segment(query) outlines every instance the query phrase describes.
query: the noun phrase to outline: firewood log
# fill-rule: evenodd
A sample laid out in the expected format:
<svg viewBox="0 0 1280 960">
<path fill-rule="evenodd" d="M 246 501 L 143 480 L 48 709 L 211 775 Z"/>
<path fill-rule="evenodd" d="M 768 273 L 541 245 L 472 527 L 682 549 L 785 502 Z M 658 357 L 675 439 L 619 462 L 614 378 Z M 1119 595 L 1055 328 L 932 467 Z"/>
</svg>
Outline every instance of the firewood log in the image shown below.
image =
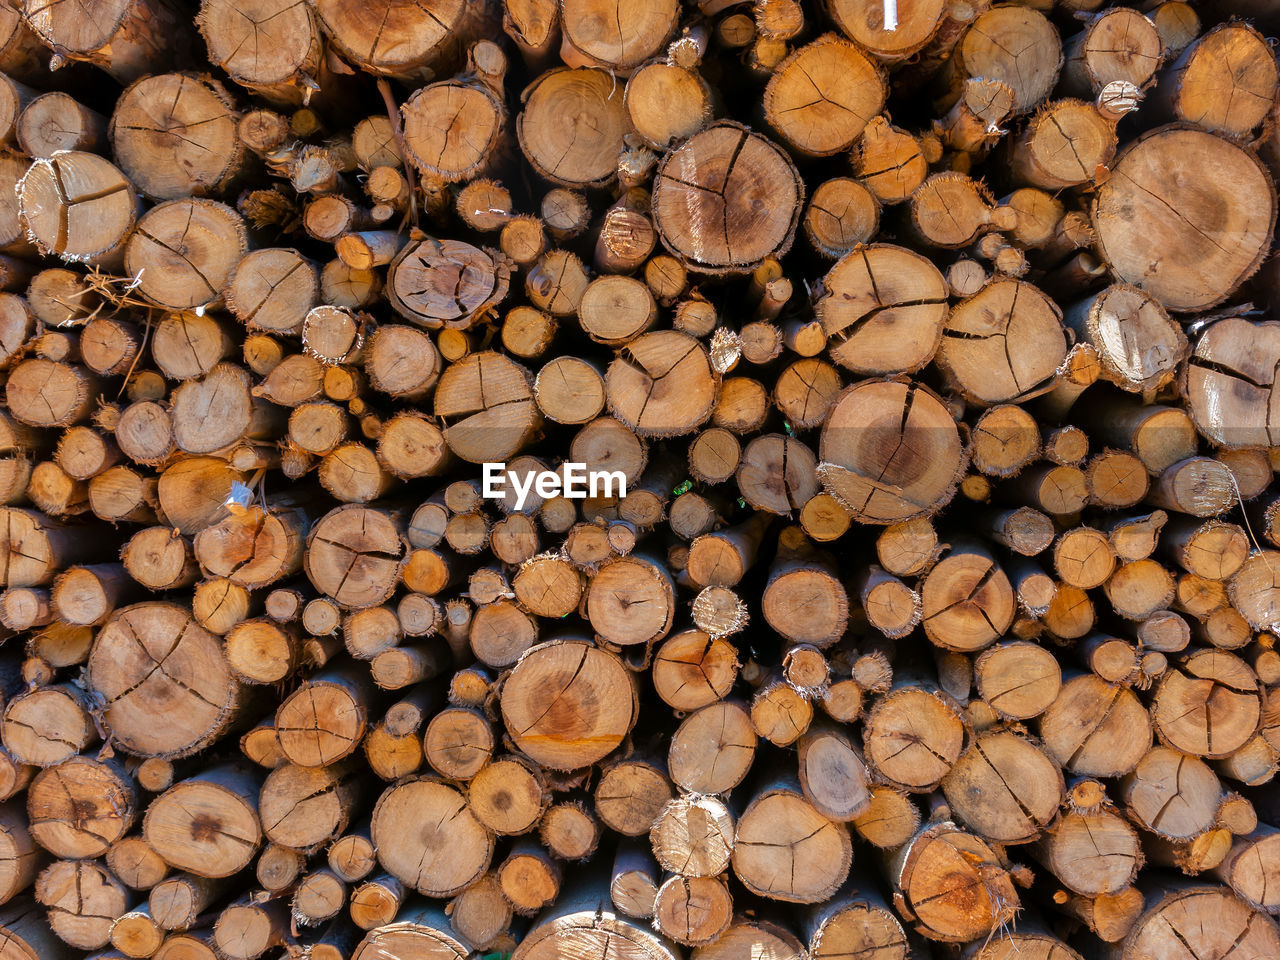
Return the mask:
<svg viewBox="0 0 1280 960">
<path fill-rule="evenodd" d="M 215 80 L 184 74 L 162 74 L 135 82 L 122 95 L 111 118 L 110 135 L 114 153 L 127 177 L 141 192 L 157 200 L 221 193 L 241 174 L 245 151 L 237 136 L 231 97 Z M 87 149 L 81 145 L 62 149 Z"/>
<path fill-rule="evenodd" d="M 125 85 L 145 73 L 156 72 L 176 66 L 190 56 L 194 45 L 194 28 L 189 11 L 180 6 L 160 0 L 134 0 L 128 3 L 92 12 L 74 12 L 25 2 L 22 7 L 24 21 L 41 40 L 56 50 L 58 59 L 85 61 L 101 68 Z"/>
<path fill-rule="evenodd" d="M 1277 21 L 1257 0 L 1099 4 L 848 0 L 610 4 L 594 0 L 354 4 L 135 0 L 98 11 L 29 2 L 1 9 L 0 310 L 0 640 L 0 955 L 344 960 L 499 953 L 521 960 L 625 952 L 653 960 L 854 955 L 904 960 L 924 938 L 967 960 L 1277 952 L 1268 882 L 1280 751 L 1276 492 L 1268 411 L 1280 346 L 1273 342 L 1277 66 L 1261 38 Z M 880 853 L 851 867 L 853 833 Z"/>
<path fill-rule="evenodd" d="M 1259 240 L 1270 232 L 1275 214 L 1274 193 L 1255 157 L 1209 133 L 1191 129 L 1161 128 L 1148 133 L 1127 147 L 1114 164 L 1111 177 L 1101 188 L 1092 214 L 1098 241 L 1119 279 L 1128 283 L 1141 279 L 1144 289 L 1172 310 L 1197 310 L 1219 303 L 1258 268 L 1263 251 Z M 1115 216 L 1116 204 L 1150 205 L 1151 222 L 1170 232 L 1172 250 L 1151 274 L 1148 263 L 1139 264 L 1123 249 L 1128 242 L 1123 221 Z M 1207 244 L 1194 221 L 1170 216 L 1173 209 L 1226 211 L 1233 243 L 1228 248 Z M 1225 169 L 1230 169 L 1251 197 L 1255 190 L 1258 202 L 1243 208 L 1232 202 L 1237 193 L 1219 194 L 1215 185 Z M 1186 162 L 1216 172 L 1205 178 L 1190 178 L 1180 183 L 1169 183 L 1168 163 L 1176 155 L 1186 156 Z"/>
<path fill-rule="evenodd" d="M 943 942 L 961 942 L 985 937 L 1019 908 L 1019 899 L 1010 875 L 1002 864 L 998 854 L 979 837 L 965 832 L 944 819 L 928 825 L 894 853 L 891 866 L 895 905 L 908 921 L 915 921 L 917 930 Z"/>
</svg>

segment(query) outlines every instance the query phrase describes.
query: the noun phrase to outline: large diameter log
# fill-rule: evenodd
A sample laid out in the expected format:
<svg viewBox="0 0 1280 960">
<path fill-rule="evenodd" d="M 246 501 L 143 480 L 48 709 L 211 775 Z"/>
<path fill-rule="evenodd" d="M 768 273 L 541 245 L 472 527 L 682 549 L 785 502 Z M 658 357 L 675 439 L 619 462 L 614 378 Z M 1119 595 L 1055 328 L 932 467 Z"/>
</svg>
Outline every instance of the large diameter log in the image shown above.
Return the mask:
<svg viewBox="0 0 1280 960">
<path fill-rule="evenodd" d="M 563 34 L 561 57 L 567 63 L 582 63 L 600 67 L 625 77 L 642 62 L 658 53 L 675 29 L 679 16 L 678 0 L 648 0 L 639 3 L 609 2 L 601 5 L 593 0 L 567 0 L 561 4 L 561 27 Z M 601 23 L 610 23 L 610 29 L 601 29 Z"/>
<path fill-rule="evenodd" d="M 221 84 L 211 78 L 176 73 L 147 77 L 133 84 L 121 94 L 112 117 L 110 132 L 115 157 L 126 175 L 140 191 L 159 201 L 220 192 L 239 174 L 246 150 L 238 138 L 233 102 Z"/>
<path fill-rule="evenodd" d="M 1039 10 L 1014 4 L 999 4 L 974 19 L 956 45 L 948 70 L 953 84 L 970 77 L 982 77 L 999 80 L 1007 84 L 1014 93 L 1014 114 L 1028 114 L 1045 99 L 1053 89 L 1064 61 L 1061 40 L 1052 23 Z"/>
<path fill-rule="evenodd" d="M 428 85 L 417 90 L 401 108 L 405 123 L 403 138 L 408 160 L 425 176 L 439 178 L 450 183 L 471 180 L 482 174 L 496 159 L 502 144 L 507 112 L 501 94 L 501 71 L 495 74 L 481 72 L 476 77 L 464 76 Z M 482 54 L 492 51 L 493 68 L 505 69 L 505 59 L 493 44 L 478 45 Z"/>
<path fill-rule="evenodd" d="M 505 356 L 490 350 L 470 355 L 447 368 L 437 384 L 434 403 L 435 416 L 444 424 L 444 439 L 456 456 L 464 460 L 477 463 L 505 461 L 517 452 L 528 440 L 542 419 L 533 398 L 532 379 L 528 371 Z"/>
<path fill-rule="evenodd" d="M 304 567 L 308 577 L 316 588 L 343 606 L 359 609 L 375 606 L 389 599 L 397 584 L 402 561 L 409 550 L 397 517 L 387 512 L 355 504 L 348 504 L 337 508 L 324 516 L 311 528 L 304 557 Z"/>
<path fill-rule="evenodd" d="M 62 58 L 87 62 L 103 69 L 122 84 L 128 84 L 143 74 L 170 67 L 191 57 L 195 39 L 189 12 L 182 5 L 166 0 L 132 0 L 128 2 L 96 3 L 90 8 L 68 9 L 59 4 L 47 5 L 27 0 L 21 6 L 26 23 Z"/>
<path fill-rule="evenodd" d="M 509 736 L 517 747 L 538 763 L 555 770 L 575 770 L 600 760 L 621 743 L 636 721 L 638 706 L 633 678 L 618 657 L 581 639 L 554 640 L 529 649 L 512 671 L 504 684 L 501 701 L 503 719 Z"/>
<path fill-rule="evenodd" d="M 884 781 L 913 792 L 928 792 L 937 786 L 952 768 L 963 750 L 965 727 L 961 714 L 953 699 L 944 693 L 916 683 L 903 682 L 879 700 L 866 718 L 863 735 L 865 757 L 872 770 Z"/>
<path fill-rule="evenodd" d="M 882 61 L 894 63 L 905 59 L 927 44 L 937 29 L 944 14 L 945 0 L 925 0 L 895 5 L 895 16 L 889 19 L 886 14 L 887 8 L 873 0 L 827 0 L 825 6 L 832 19 L 843 32 Z"/>
<path fill-rule="evenodd" d="M 953 418 L 936 394 L 915 382 L 865 381 L 847 387 L 834 402 L 821 432 L 818 473 L 825 489 L 862 523 L 889 524 L 936 512 L 951 499 L 965 461 L 964 450 Z"/>
<path fill-rule="evenodd" d="M 233 719 L 240 701 L 240 688 L 232 676 L 218 639 L 195 623 L 191 610 L 170 602 L 146 602 L 118 609 L 99 632 L 89 658 L 86 677 L 87 688 L 104 700 L 103 717 L 118 745 L 138 755 L 166 758 L 184 757 L 201 749 L 218 737 Z M 157 723 L 157 717 L 166 717 L 165 723 Z"/>
<path fill-rule="evenodd" d="M 638 435 L 644 437 L 668 437 L 691 433 L 711 416 L 716 397 L 717 381 L 705 347 L 695 338 L 677 331 L 667 330 L 644 334 L 624 347 L 608 369 L 605 380 L 607 400 L 611 411 Z"/>
<path fill-rule="evenodd" d="M 709 273 L 740 273 L 749 271 L 767 256 L 780 256 L 789 249 L 803 206 L 804 188 L 793 162 L 776 145 L 736 123 L 724 120 L 700 132 L 664 157 L 658 168 L 653 193 L 653 218 L 667 249 L 689 267 Z"/>
<path fill-rule="evenodd" d="M 1081 340 L 1086 340 L 1095 348 L 1106 379 L 1131 393 L 1156 389 L 1172 379 L 1188 352 L 1187 339 L 1181 328 L 1155 300 L 1137 288 L 1126 284 L 1115 284 L 1071 307 L 1066 313 L 1065 321 Z M 1141 349 L 1133 350 L 1131 344 L 1141 344 Z"/>
<path fill-rule="evenodd" d="M 1221 23 L 1185 49 L 1176 61 L 1159 77 L 1154 106 L 1173 118 L 1228 137 L 1244 138 L 1263 121 L 1275 100 L 1280 71 L 1264 37 L 1247 22 Z"/>
<path fill-rule="evenodd" d="M 814 809 L 796 783 L 778 782 L 758 790 L 739 819 L 733 852 L 733 872 L 750 891 L 773 900 L 811 904 L 832 895 L 849 874 L 853 850 L 846 825 L 832 822 Z"/>
<path fill-rule="evenodd" d="M 1060 769 L 1036 744 L 1009 732 L 990 731 L 978 737 L 958 760 L 941 786 L 956 817 L 985 838 L 997 843 L 1023 843 L 1036 839 L 1042 829 L 1055 819 L 1065 788 Z"/>
<path fill-rule="evenodd" d="M 946 323 L 936 361 L 952 387 L 967 399 L 984 405 L 1025 399 L 1044 392 L 1052 385 L 1058 368 L 1065 358 L 1068 345 L 1059 307 L 1036 286 L 1017 280 L 997 280 L 954 307 Z"/>
<path fill-rule="evenodd" d="M 495 13 L 489 3 L 448 5 L 427 7 L 390 0 L 377 0 L 370 4 L 354 4 L 344 0 L 321 0 L 313 5 L 329 40 L 344 57 L 368 72 L 407 80 L 427 78 L 436 73 L 450 74 L 459 64 L 465 47 L 489 25 Z"/>
<path fill-rule="evenodd" d="M 0 909 L 0 956 L 7 960 L 72 960 L 79 953 L 57 936 L 45 918 L 45 912 L 31 897 L 19 897 Z"/>
<path fill-rule="evenodd" d="M 132 779 L 118 761 L 98 761 L 86 756 L 77 756 L 57 766 L 41 770 L 31 782 L 27 792 L 27 810 L 32 838 L 54 856 L 64 859 L 83 859 L 101 856 L 128 832 L 136 817 L 137 796 Z"/>
<path fill-rule="evenodd" d="M 1182 387 L 1189 413 L 1199 432 L 1211 442 L 1228 448 L 1269 446 L 1273 444 L 1270 413 L 1275 387 L 1274 369 L 1280 361 L 1280 325 L 1272 322 L 1252 322 L 1237 316 L 1216 321 L 1202 332 L 1183 371 Z"/>
<path fill-rule="evenodd" d="M 516 128 L 521 149 L 536 173 L 553 182 L 571 188 L 602 186 L 614 177 L 626 127 L 626 114 L 622 98 L 611 96 L 617 87 L 616 79 L 603 69 L 583 68 L 556 68 L 540 75 L 521 95 L 524 107 L 517 119 Z"/>
<path fill-rule="evenodd" d="M 235 268 L 247 251 L 248 244 L 245 223 L 236 211 L 222 203 L 204 199 L 177 199 L 155 206 L 143 216 L 125 248 L 125 268 L 130 276 L 138 277 L 138 291 L 159 306 L 175 310 L 191 309 L 222 301 L 223 291 Z"/>
<path fill-rule="evenodd" d="M 506 298 L 512 264 L 499 253 L 476 247 L 458 240 L 426 237 L 400 247 L 388 267 L 387 288 L 391 305 L 405 318 L 422 326 L 433 329 L 443 327 L 467 329 Z"/>
<path fill-rule="evenodd" d="M 1211 758 L 1222 758 L 1241 748 L 1254 734 L 1258 727 L 1262 709 L 1256 675 L 1240 658 L 1221 650 L 1208 649 L 1193 652 L 1175 669 L 1170 669 L 1160 681 L 1152 711 L 1155 727 L 1163 742 L 1187 754 Z"/>
<path fill-rule="evenodd" d="M 43 870 L 35 881 L 34 894 L 38 902 L 48 908 L 48 925 L 61 941 L 80 950 L 101 949 L 110 942 L 111 928 L 116 918 L 125 912 L 128 906 L 127 894 L 124 885 L 105 868 L 94 861 L 75 861 L 59 860 Z"/>
<path fill-rule="evenodd" d="M 202 877 L 229 877 L 246 867 L 257 852 L 262 839 L 262 829 L 258 816 L 259 780 L 246 769 L 220 765 L 174 785 L 149 804 L 143 823 L 143 835 L 149 845 L 170 865 Z"/>
<path fill-rule="evenodd" d="M 1130 689 L 1109 685 L 1094 674 L 1076 675 L 1064 683 L 1058 695 L 1039 720 L 1039 732 L 1048 753 L 1069 772 L 1084 776 L 1118 777 L 1133 769 L 1150 749 L 1152 738 L 1150 718 L 1143 704 Z"/>
<path fill-rule="evenodd" d="M 1200 311 L 1221 302 L 1258 269 L 1266 253 L 1276 218 L 1275 188 L 1258 158 L 1225 140 L 1200 130 L 1165 127 L 1149 132 L 1128 146 L 1116 161 L 1110 178 L 1100 187 L 1092 212 L 1099 246 L 1119 280 L 1138 286 L 1173 311 Z"/>
<path fill-rule="evenodd" d="M 929 825 L 894 853 L 889 867 L 894 887 L 894 904 L 905 919 L 917 921 L 916 929 L 931 939 L 947 942 L 964 942 L 988 936 L 995 928 L 1011 921 L 1019 906 L 1019 899 L 1010 877 L 994 850 L 981 838 L 963 831 L 947 820 Z"/>
<path fill-rule="evenodd" d="M 338 837 L 347 829 L 353 813 L 361 803 L 364 783 L 350 761 L 339 762 L 328 767 L 303 768 L 282 761 L 267 777 L 259 796 L 260 817 L 264 834 L 275 845 L 293 850 L 309 850 Z"/>
<path fill-rule="evenodd" d="M 848 149 L 856 141 L 867 121 L 881 111 L 887 93 L 883 80 L 872 61 L 855 45 L 834 34 L 827 34 L 802 47 L 777 66 L 764 93 L 765 121 L 794 149 L 807 155 L 826 156 Z"/>
<path fill-rule="evenodd" d="M 210 62 L 222 67 L 234 81 L 279 106 L 304 105 L 322 78 L 323 46 L 314 8 L 309 4 L 297 5 L 284 0 L 255 0 L 247 3 L 234 0 L 202 0 L 196 24 L 206 43 Z"/>
<path fill-rule="evenodd" d="M 667 940 L 652 931 L 647 923 L 634 921 L 615 912 L 608 894 L 607 871 L 597 886 L 588 880 L 563 892 L 555 905 L 549 907 L 539 916 L 512 955 L 512 960 L 552 960 L 569 955 L 597 956 L 616 953 L 627 960 L 676 960 L 681 954 Z"/>
<path fill-rule="evenodd" d="M 815 960 L 837 960 L 842 957 L 864 956 L 871 960 L 905 960 L 910 955 L 907 939 L 900 920 L 889 904 L 875 891 L 847 884 L 829 900 L 806 909 L 802 915 L 803 931 L 808 934 L 809 955 Z"/>
<path fill-rule="evenodd" d="M 420 957 L 429 960 L 464 960 L 474 952 L 470 945 L 453 934 L 448 917 L 435 905 L 415 904 L 397 915 L 394 922 L 374 927 L 361 941 L 351 955 L 351 960 L 406 960 Z"/>
<path fill-rule="evenodd" d="M 813 307 L 827 337 L 827 346 L 833 361 L 859 375 L 882 375 L 915 372 L 931 361 L 939 346 L 947 314 L 948 287 L 940 271 L 927 258 L 900 246 L 878 243 L 859 248 L 843 257 L 822 279 L 822 295 Z"/>
<path fill-rule="evenodd" d="M 493 851 L 493 836 L 475 816 L 462 793 L 447 783 L 427 776 L 400 780 L 380 797 L 372 815 L 372 835 L 382 867 L 419 892 L 432 897 L 453 896 L 472 883 L 488 869 Z"/>
<path fill-rule="evenodd" d="M 1222 887 L 1174 881 L 1170 883 L 1156 884 L 1143 891 L 1149 908 L 1138 919 L 1124 941 L 1111 949 L 1110 956 L 1127 958 L 1175 956 L 1180 952 L 1187 956 L 1202 957 L 1230 950 L 1244 951 L 1243 955 L 1269 956 L 1280 952 L 1280 931 L 1272 919 L 1254 910 Z"/>
<path fill-rule="evenodd" d="M 123 243 L 134 225 L 138 200 L 128 179 L 110 162 L 91 153 L 68 152 L 49 159 L 36 160 L 18 182 L 18 211 L 23 227 L 40 250 L 60 256 L 65 260 L 116 265 L 123 250 Z"/>
</svg>

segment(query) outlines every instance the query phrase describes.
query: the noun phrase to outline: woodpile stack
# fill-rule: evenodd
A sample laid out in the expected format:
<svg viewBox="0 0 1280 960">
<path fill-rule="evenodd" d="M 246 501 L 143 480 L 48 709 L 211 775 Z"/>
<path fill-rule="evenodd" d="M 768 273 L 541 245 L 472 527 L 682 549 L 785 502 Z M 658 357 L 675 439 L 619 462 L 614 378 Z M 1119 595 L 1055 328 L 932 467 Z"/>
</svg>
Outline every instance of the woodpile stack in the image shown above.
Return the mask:
<svg viewBox="0 0 1280 960">
<path fill-rule="evenodd" d="M 1255 960 L 1280 949 L 1280 483 L 1280 260 L 1273 256 L 1280 127 L 1272 0 L 1019 0 L 201 0 L 6 0 L 0 17 L 0 960 L 907 960 Z"/>
</svg>

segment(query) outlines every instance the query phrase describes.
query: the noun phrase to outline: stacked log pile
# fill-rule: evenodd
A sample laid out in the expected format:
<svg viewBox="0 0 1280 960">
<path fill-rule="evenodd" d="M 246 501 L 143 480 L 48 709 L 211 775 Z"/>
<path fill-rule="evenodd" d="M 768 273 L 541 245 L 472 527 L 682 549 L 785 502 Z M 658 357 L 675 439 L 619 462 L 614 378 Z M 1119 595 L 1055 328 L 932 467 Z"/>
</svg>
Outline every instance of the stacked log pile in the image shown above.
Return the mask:
<svg viewBox="0 0 1280 960">
<path fill-rule="evenodd" d="M 1021 0 L 202 0 L 7 0 L 0 16 L 0 960 L 468 960 L 787 960 L 1264 958 L 1280 955 L 1280 456 L 1280 259 L 1273 255 L 1280 134 L 1275 6 L 1268 0 Z M 567 496 L 568 463 L 626 483 Z"/>
</svg>

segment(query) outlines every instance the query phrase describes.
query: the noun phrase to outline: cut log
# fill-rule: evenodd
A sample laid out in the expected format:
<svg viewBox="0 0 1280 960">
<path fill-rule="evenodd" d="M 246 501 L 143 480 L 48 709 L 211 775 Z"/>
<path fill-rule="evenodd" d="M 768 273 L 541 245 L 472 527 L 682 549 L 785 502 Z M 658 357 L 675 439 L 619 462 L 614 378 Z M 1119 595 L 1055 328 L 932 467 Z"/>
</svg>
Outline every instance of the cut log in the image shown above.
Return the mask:
<svg viewBox="0 0 1280 960">
<path fill-rule="evenodd" d="M 843 883 L 849 872 L 852 853 L 847 827 L 825 819 L 804 798 L 798 784 L 781 781 L 757 790 L 739 818 L 732 857 L 734 874 L 752 893 L 772 899 L 796 903 L 813 903 L 827 898 Z"/>
<path fill-rule="evenodd" d="M 1161 64 L 1164 46 L 1158 19 L 1154 21 L 1135 10 L 1121 8 L 1107 10 L 1091 18 L 1082 30 L 1066 42 L 1065 61 L 1061 78 L 1061 86 L 1075 96 L 1090 98 L 1100 93 L 1106 85 L 1115 81 L 1126 81 L 1141 89 L 1146 87 Z"/>
<path fill-rule="evenodd" d="M 114 265 L 120 262 L 125 240 L 134 225 L 137 208 L 132 186 L 120 170 L 108 161 L 89 153 L 73 152 L 53 158 L 36 160 L 18 182 L 18 211 L 23 227 L 37 247 L 69 260 Z"/>
<path fill-rule="evenodd" d="M 1275 380 L 1265 367 L 1269 357 L 1280 347 L 1279 330 L 1270 323 L 1253 323 L 1240 318 L 1227 318 L 1214 323 L 1198 339 L 1190 360 L 1185 369 L 1183 389 L 1188 400 L 1188 411 L 1201 434 L 1213 442 L 1229 448 L 1269 445 L 1271 429 L 1265 418 Z"/>
<path fill-rule="evenodd" d="M 1161 679 L 1152 711 L 1155 727 L 1163 742 L 1185 753 L 1212 758 L 1224 757 L 1240 748 L 1257 730 L 1261 710 L 1256 677 L 1247 665 L 1237 657 L 1219 650 L 1202 650 L 1191 653 L 1176 669 L 1172 669 Z"/>
<path fill-rule="evenodd" d="M 1034 743 L 1009 732 L 989 731 L 976 738 L 943 780 L 942 787 L 952 810 L 960 821 L 982 836 L 998 843 L 1024 843 L 1035 839 L 1056 817 L 1065 789 L 1061 773 L 1056 764 Z"/>
<path fill-rule="evenodd" d="M 1169 309 L 1179 311 L 1201 310 L 1223 301 L 1258 268 L 1275 220 L 1274 191 L 1257 159 L 1225 140 L 1196 129 L 1163 128 L 1147 133 L 1124 150 L 1113 167 L 1112 175 L 1100 189 L 1092 213 L 1099 244 L 1119 280 L 1139 286 Z M 1164 238 L 1162 256 L 1157 263 L 1138 251 L 1146 248 L 1132 231 L 1140 219 L 1144 236 L 1154 231 Z M 1227 246 L 1206 238 L 1205 217 L 1212 217 L 1216 231 L 1232 239 Z M 1231 171 L 1232 190 L 1222 190 L 1224 171 Z"/>
<path fill-rule="evenodd" d="M 1145 709 L 1134 693 L 1123 687 L 1109 685 L 1095 675 L 1087 674 L 1066 679 L 1058 696 L 1039 719 L 1039 733 L 1048 752 L 1068 772 L 1082 776 L 1117 777 L 1133 769 L 1151 747 L 1151 723 Z"/>
<path fill-rule="evenodd" d="M 940 783 L 960 756 L 963 746 L 965 729 L 961 714 L 954 702 L 947 694 L 908 682 L 899 682 L 895 688 L 879 700 L 869 713 L 864 724 L 864 755 L 873 772 L 887 782 L 913 792 L 929 792 Z"/>
<path fill-rule="evenodd" d="M 848 387 L 834 402 L 822 431 L 818 472 L 825 488 L 861 522 L 887 524 L 934 512 L 951 499 L 963 465 L 962 447 L 952 419 L 934 393 L 914 383 L 868 381 Z"/>
<path fill-rule="evenodd" d="M 114 154 L 126 176 L 142 192 L 155 200 L 170 200 L 194 195 L 221 194 L 242 171 L 245 149 L 238 139 L 233 102 L 221 84 L 211 78 L 175 73 L 147 77 L 129 86 L 120 97 L 111 120 L 110 133 Z"/>
<path fill-rule="evenodd" d="M 258 780 L 244 769 L 224 765 L 174 785 L 149 805 L 143 824 L 143 834 L 149 846 L 171 866 L 205 877 L 229 877 L 249 865 L 263 837 L 258 817 Z"/>
<path fill-rule="evenodd" d="M 42 7 L 33 2 L 22 4 L 24 22 L 48 45 L 59 52 L 57 57 L 88 62 L 104 70 L 122 84 L 127 84 L 144 73 L 172 67 L 190 58 L 195 37 L 189 11 L 166 0 L 133 0 L 129 3 L 97 5 L 90 11 L 63 10 L 60 6 Z"/>
<path fill-rule="evenodd" d="M 76 756 L 58 765 L 41 770 L 32 780 L 27 791 L 27 810 L 32 838 L 54 856 L 63 859 L 87 859 L 100 856 L 125 835 L 135 820 L 137 799 L 131 778 L 118 761 L 98 761 L 88 757 Z"/>
<path fill-rule="evenodd" d="M 1019 899 L 1009 874 L 994 851 L 980 838 L 962 831 L 948 820 L 928 825 L 894 853 L 890 868 L 894 889 L 894 904 L 907 920 L 916 920 L 918 931 L 932 939 L 947 942 L 963 942 L 988 936 L 994 929 L 1010 920 L 1019 907 Z"/>
<path fill-rule="evenodd" d="M 625 109 L 621 98 L 611 96 L 616 86 L 606 71 L 584 67 L 576 69 L 563 68 L 549 71 L 538 77 L 522 95 L 524 108 L 517 120 L 517 131 L 522 151 L 535 170 L 545 178 L 569 188 L 602 185 L 614 176 L 619 153 L 622 149 L 625 124 Z"/>
<path fill-rule="evenodd" d="M 424 177 L 434 177 L 449 182 L 471 179 L 483 173 L 496 158 L 505 125 L 506 112 L 500 93 L 506 58 L 496 46 L 486 42 L 473 48 L 472 57 L 477 70 L 474 76 L 464 76 L 419 88 L 401 107 L 404 120 L 403 142 L 407 158 Z"/>
<path fill-rule="evenodd" d="M 956 46 L 948 71 L 954 84 L 970 77 L 984 77 L 1003 81 L 1013 91 L 1015 114 L 1028 114 L 1046 98 L 1055 85 L 1064 62 L 1061 39 L 1045 15 L 1038 10 L 1014 4 L 1000 4 L 983 13 L 971 22 Z"/>
<path fill-rule="evenodd" d="M 785 254 L 793 238 L 803 204 L 803 186 L 790 159 L 768 140 L 735 123 L 721 122 L 706 128 L 666 156 L 658 168 L 653 195 L 654 221 L 667 248 L 689 266 L 711 273 L 739 273 L 751 269 L 767 256 Z M 705 239 L 710 222 L 720 225 L 714 233 L 721 238 L 711 245 Z"/>
<path fill-rule="evenodd" d="M 572 770 L 599 760 L 620 743 L 635 722 L 637 708 L 633 683 L 619 659 L 601 649 L 581 640 L 560 640 L 538 645 L 527 652 L 509 676 L 503 689 L 502 712 L 507 731 L 517 746 L 534 760 L 552 769 Z"/>
<path fill-rule="evenodd" d="M 360 743 L 367 725 L 369 707 L 373 694 L 363 672 L 350 668 L 340 667 L 311 676 L 279 706 L 274 719 L 281 751 L 287 760 L 296 765 L 306 767 L 328 766 L 351 754 Z"/>
<path fill-rule="evenodd" d="M 940 0 L 927 0 L 921 3 L 904 4 L 901 8 L 895 7 L 891 18 L 884 8 L 869 0 L 828 0 L 826 6 L 834 22 L 851 38 L 884 62 L 894 63 L 905 59 L 928 43 L 943 17 L 945 4 Z"/>
<path fill-rule="evenodd" d="M 128 903 L 126 891 L 118 879 L 94 861 L 63 861 L 55 862 L 41 872 L 35 881 L 34 896 L 41 905 L 47 908 L 47 922 L 50 929 L 62 943 L 80 950 L 96 950 L 108 945 L 115 918 L 125 913 Z"/>
<path fill-rule="evenodd" d="M 1175 119 L 1233 138 L 1244 137 L 1265 118 L 1274 101 L 1280 76 L 1274 56 L 1270 56 L 1264 38 L 1246 22 L 1221 23 L 1188 46 L 1160 77 L 1157 101 L 1158 108 Z"/>
<path fill-rule="evenodd" d="M 1148 908 L 1136 921 L 1123 943 L 1123 951 L 1140 957 L 1142 950 L 1149 953 L 1172 949 L 1184 949 L 1195 955 L 1203 955 L 1237 942 L 1243 949 L 1264 952 L 1280 949 L 1280 934 L 1274 924 L 1220 887 L 1194 885 L 1176 881 L 1168 886 L 1156 886 L 1145 891 Z"/>
<path fill-rule="evenodd" d="M 382 866 L 403 882 L 426 895 L 439 897 L 455 895 L 486 871 L 492 855 L 492 836 L 470 810 L 463 795 L 454 788 L 432 778 L 417 777 L 402 780 L 383 793 L 374 809 L 372 823 L 373 837 Z M 423 824 L 418 830 L 411 830 L 408 824 Z M 397 838 L 395 842 L 380 842 L 389 837 Z"/>
<path fill-rule="evenodd" d="M 941 274 L 928 260 L 909 250 L 886 244 L 874 244 L 857 249 L 840 260 L 823 279 L 824 296 L 815 303 L 815 312 L 827 336 L 832 359 L 858 375 L 912 373 L 930 361 L 939 346 L 946 315 L 947 288 Z"/>
<path fill-rule="evenodd" d="M 877 68 L 857 46 L 833 34 L 828 34 L 800 48 L 776 67 L 765 91 L 763 100 L 766 121 L 791 147 L 804 155 L 825 156 L 846 150 L 856 141 L 867 121 L 882 110 L 886 92 Z"/>
<path fill-rule="evenodd" d="M 214 636 L 194 622 L 191 610 L 168 602 L 146 602 L 118 609 L 99 632 L 89 658 L 86 679 L 88 689 L 105 700 L 102 716 L 110 726 L 116 743 L 137 755 L 170 758 L 189 755 L 216 739 L 233 719 L 239 704 L 239 689 Z M 154 720 L 156 710 L 174 709 L 182 707 L 169 724 L 157 725 Z"/>
</svg>

